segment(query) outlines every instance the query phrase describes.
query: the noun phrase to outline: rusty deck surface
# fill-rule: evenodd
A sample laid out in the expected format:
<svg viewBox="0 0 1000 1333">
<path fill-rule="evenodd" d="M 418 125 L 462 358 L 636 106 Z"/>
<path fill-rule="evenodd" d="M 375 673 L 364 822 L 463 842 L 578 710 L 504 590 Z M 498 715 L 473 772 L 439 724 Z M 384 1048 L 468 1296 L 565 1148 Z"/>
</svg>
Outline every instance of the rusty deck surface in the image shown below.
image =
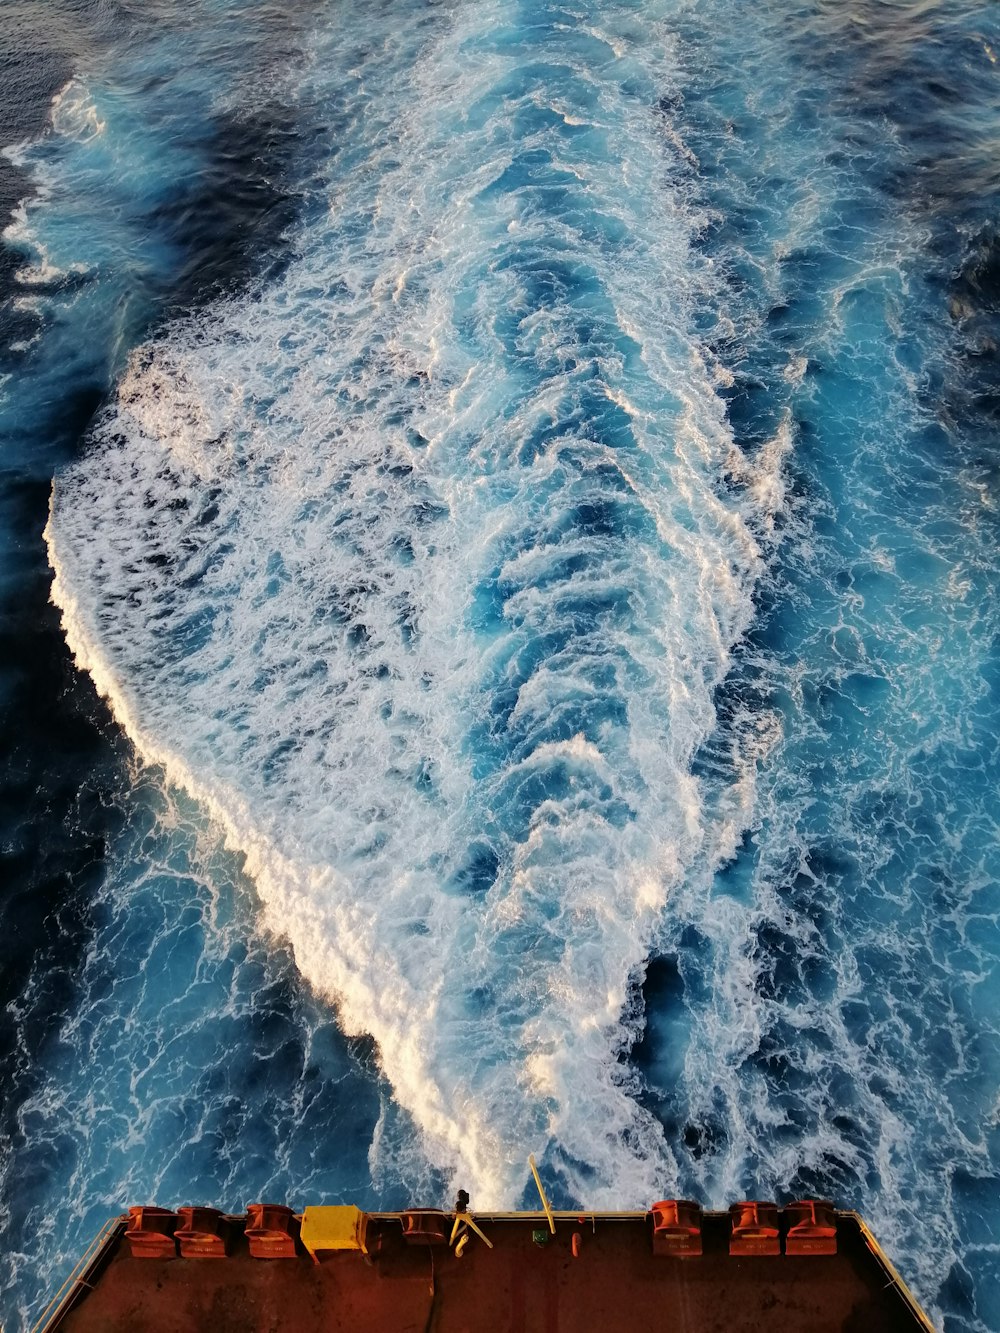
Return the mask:
<svg viewBox="0 0 1000 1333">
<path fill-rule="evenodd" d="M 73 1333 L 287 1333 L 308 1329 L 361 1333 L 557 1333 L 716 1330 L 720 1333 L 806 1332 L 885 1333 L 926 1328 L 872 1252 L 854 1215 L 840 1215 L 837 1256 L 817 1257 L 733 1258 L 728 1253 L 727 1219 L 720 1215 L 705 1215 L 703 1256 L 687 1260 L 652 1255 L 649 1221 L 639 1216 L 558 1220 L 556 1234 L 542 1247 L 531 1236 L 545 1221 L 475 1215 L 494 1245 L 491 1251 L 474 1238 L 460 1257 L 444 1246 L 409 1246 L 391 1233 L 381 1254 L 371 1260 L 358 1253 L 336 1254 L 316 1265 L 308 1256 L 284 1260 L 251 1259 L 244 1240 L 224 1259 L 135 1259 L 120 1238 L 108 1248 L 109 1262 L 57 1327 Z M 572 1233 L 580 1232 L 579 1257 L 572 1256 Z"/>
</svg>

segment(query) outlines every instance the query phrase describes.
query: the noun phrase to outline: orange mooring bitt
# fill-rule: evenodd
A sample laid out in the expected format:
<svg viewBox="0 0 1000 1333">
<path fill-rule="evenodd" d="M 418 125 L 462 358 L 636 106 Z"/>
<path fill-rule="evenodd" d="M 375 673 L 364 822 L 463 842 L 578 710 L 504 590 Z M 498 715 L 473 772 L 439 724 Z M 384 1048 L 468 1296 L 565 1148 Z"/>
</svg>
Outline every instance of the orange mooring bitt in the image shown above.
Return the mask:
<svg viewBox="0 0 1000 1333">
<path fill-rule="evenodd" d="M 779 1211 L 776 1204 L 760 1201 L 743 1201 L 732 1205 L 729 1210 L 731 1222 L 730 1254 L 737 1256 L 776 1256 L 781 1254 Z"/>
<path fill-rule="evenodd" d="M 448 1245 L 452 1228 L 452 1216 L 440 1210 L 405 1210 L 399 1214 L 402 1223 L 403 1239 L 407 1244 Z"/>
<path fill-rule="evenodd" d="M 653 1231 L 653 1254 L 684 1258 L 701 1256 L 702 1252 L 702 1208 L 696 1203 L 685 1200 L 662 1200 L 652 1205 Z"/>
<path fill-rule="evenodd" d="M 300 1223 L 291 1208 L 284 1205 L 258 1204 L 250 1204 L 247 1209 L 247 1222 L 245 1232 L 251 1257 L 259 1259 L 293 1259 L 297 1257 L 297 1240 L 300 1234 Z"/>
<path fill-rule="evenodd" d="M 218 1209 L 208 1207 L 187 1206 L 177 1209 L 180 1223 L 175 1232 L 181 1258 L 225 1258 L 228 1252 L 231 1228 L 224 1214 Z"/>
<path fill-rule="evenodd" d="M 835 1212 L 831 1202 L 815 1200 L 801 1200 L 786 1206 L 784 1210 L 784 1216 L 787 1228 L 785 1239 L 785 1255 L 835 1255 L 837 1251 L 837 1233 Z"/>
<path fill-rule="evenodd" d="M 171 1210 L 150 1206 L 134 1206 L 129 1208 L 125 1235 L 133 1258 L 167 1259 L 176 1257 L 177 1251 L 174 1234 L 179 1223 L 178 1215 Z"/>
</svg>

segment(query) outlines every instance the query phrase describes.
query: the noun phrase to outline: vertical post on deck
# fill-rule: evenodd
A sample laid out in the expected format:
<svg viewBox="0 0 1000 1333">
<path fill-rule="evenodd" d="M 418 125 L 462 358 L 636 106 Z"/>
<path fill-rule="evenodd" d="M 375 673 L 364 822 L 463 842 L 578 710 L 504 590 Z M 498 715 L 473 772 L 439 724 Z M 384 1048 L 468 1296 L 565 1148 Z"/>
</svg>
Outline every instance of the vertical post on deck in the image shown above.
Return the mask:
<svg viewBox="0 0 1000 1333">
<path fill-rule="evenodd" d="M 533 1154 L 529 1156 L 528 1162 L 535 1181 L 548 1222 L 550 1231 L 554 1235 L 556 1231 L 554 1216 L 546 1195 L 538 1172 Z"/>
</svg>

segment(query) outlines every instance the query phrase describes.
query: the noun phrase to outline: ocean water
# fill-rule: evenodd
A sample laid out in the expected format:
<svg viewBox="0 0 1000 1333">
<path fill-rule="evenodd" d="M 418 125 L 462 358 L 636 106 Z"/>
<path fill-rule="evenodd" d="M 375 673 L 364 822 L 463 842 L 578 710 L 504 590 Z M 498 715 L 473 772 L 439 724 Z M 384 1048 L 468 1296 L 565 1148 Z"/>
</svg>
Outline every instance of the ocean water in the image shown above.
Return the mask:
<svg viewBox="0 0 1000 1333">
<path fill-rule="evenodd" d="M 993 802 L 1000 768 L 998 102 L 1000 35 L 994 6 L 962 0 L 765 0 L 594 0 L 563 4 L 58 0 L 7 0 L 0 17 L 3 249 L 0 271 L 0 433 L 3 455 L 0 849 L 3 854 L 0 1187 L 4 1327 L 25 1329 L 101 1221 L 131 1202 L 443 1204 L 463 1185 L 479 1207 L 530 1204 L 529 1151 L 560 1206 L 642 1207 L 656 1198 L 827 1197 L 863 1212 L 941 1328 L 1000 1330 L 1000 846 Z"/>
</svg>

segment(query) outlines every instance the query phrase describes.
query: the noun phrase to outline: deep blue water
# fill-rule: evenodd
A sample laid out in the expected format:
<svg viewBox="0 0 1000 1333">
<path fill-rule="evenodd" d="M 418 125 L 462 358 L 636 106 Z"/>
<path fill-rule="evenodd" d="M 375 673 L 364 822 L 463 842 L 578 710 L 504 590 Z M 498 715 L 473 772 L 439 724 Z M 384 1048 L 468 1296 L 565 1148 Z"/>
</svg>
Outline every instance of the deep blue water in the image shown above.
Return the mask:
<svg viewBox="0 0 1000 1333">
<path fill-rule="evenodd" d="M 0 1181 L 4 1326 L 23 1328 L 104 1218 L 132 1202 L 444 1202 L 462 1184 L 480 1206 L 528 1202 L 527 1152 L 533 1151 L 558 1202 L 633 1208 L 678 1193 L 717 1207 L 737 1198 L 824 1195 L 862 1210 L 940 1326 L 1000 1331 L 1000 852 L 993 806 L 1000 762 L 998 96 L 999 20 L 987 3 L 766 1 L 752 12 L 728 0 L 472 5 L 8 0 L 0 19 L 3 130 L 0 393 L 4 523 L 0 532 L 0 850 L 3 857 Z"/>
</svg>

